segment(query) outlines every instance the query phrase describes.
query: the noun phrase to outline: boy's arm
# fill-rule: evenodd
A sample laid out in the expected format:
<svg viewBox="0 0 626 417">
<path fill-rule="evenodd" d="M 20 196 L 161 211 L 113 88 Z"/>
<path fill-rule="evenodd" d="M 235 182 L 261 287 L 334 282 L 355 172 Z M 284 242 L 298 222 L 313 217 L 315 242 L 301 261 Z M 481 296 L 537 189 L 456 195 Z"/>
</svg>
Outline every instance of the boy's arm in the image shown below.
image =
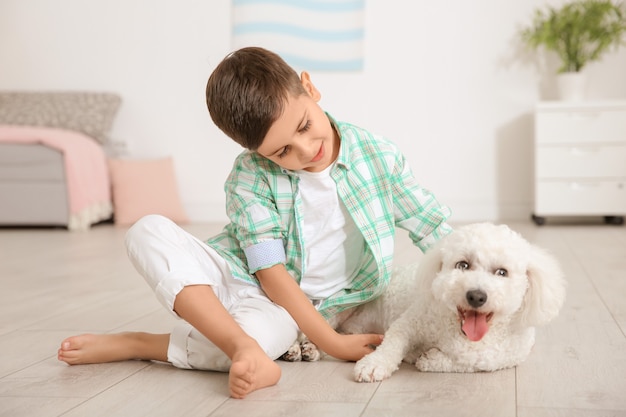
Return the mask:
<svg viewBox="0 0 626 417">
<path fill-rule="evenodd" d="M 256 276 L 266 294 L 272 301 L 286 309 L 296 322 L 303 333 L 314 343 L 329 355 L 339 359 L 354 361 L 358 360 L 372 351 L 371 345 L 379 345 L 382 341 L 382 335 L 370 334 L 342 335 L 336 332 L 316 309 L 308 299 L 297 283 L 281 263 L 268 268 L 257 271 Z"/>
</svg>

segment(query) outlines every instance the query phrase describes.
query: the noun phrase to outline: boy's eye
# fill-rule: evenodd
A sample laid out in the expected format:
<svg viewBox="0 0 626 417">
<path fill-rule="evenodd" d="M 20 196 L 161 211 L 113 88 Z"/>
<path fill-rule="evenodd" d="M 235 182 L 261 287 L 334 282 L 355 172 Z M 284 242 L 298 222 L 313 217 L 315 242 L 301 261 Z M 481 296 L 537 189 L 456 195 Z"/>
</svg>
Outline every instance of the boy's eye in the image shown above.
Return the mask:
<svg viewBox="0 0 626 417">
<path fill-rule="evenodd" d="M 282 158 L 286 156 L 288 154 L 289 150 L 289 146 L 285 146 L 282 150 L 280 154 L 278 154 L 278 158 Z"/>
<path fill-rule="evenodd" d="M 311 125 L 311 121 L 309 120 L 307 120 L 306 124 L 301 128 L 299 132 L 302 133 L 308 131 Z"/>
</svg>

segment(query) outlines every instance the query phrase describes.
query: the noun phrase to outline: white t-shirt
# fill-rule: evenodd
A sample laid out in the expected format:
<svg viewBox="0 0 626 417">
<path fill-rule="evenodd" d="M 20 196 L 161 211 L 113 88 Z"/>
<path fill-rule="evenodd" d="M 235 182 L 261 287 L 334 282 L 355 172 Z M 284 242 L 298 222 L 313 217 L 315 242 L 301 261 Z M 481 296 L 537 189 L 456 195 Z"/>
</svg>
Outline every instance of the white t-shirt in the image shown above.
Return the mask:
<svg viewBox="0 0 626 417">
<path fill-rule="evenodd" d="M 334 163 L 328 168 L 321 172 L 297 171 L 300 177 L 299 190 L 302 203 L 304 252 L 305 273 L 301 280 L 300 286 L 304 293 L 313 301 L 326 298 L 340 290 L 349 287 L 353 278 L 359 270 L 365 243 L 361 234 L 344 205 L 338 198 L 335 181 L 329 176 Z"/>
</svg>

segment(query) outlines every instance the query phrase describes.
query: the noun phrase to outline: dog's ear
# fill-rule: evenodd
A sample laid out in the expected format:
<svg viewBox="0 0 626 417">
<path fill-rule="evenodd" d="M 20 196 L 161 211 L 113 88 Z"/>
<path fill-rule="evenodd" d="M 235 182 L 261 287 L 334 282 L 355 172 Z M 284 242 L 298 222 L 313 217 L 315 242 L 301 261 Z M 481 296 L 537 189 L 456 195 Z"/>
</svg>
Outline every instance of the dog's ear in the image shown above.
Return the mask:
<svg viewBox="0 0 626 417">
<path fill-rule="evenodd" d="M 520 325 L 525 327 L 542 325 L 548 322 L 557 316 L 565 300 L 565 295 L 566 283 L 560 265 L 554 257 L 542 249 L 533 245 L 531 248 L 530 260 L 527 272 L 528 286 L 520 312 Z"/>
</svg>

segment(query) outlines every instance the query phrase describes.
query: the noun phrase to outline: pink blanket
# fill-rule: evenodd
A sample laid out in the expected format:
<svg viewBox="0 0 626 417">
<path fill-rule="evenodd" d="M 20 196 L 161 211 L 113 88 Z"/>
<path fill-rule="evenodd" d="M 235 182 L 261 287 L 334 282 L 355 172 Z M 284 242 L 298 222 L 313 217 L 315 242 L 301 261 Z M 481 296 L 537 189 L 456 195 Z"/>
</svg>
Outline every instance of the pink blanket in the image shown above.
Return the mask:
<svg viewBox="0 0 626 417">
<path fill-rule="evenodd" d="M 74 230 L 88 229 L 91 224 L 110 217 L 112 211 L 110 183 L 107 165 L 106 156 L 101 146 L 93 139 L 81 133 L 74 131 L 52 128 L 24 126 L 0 125 L 0 142 L 41 144 L 60 151 L 64 156 L 70 218 L 69 229 Z"/>
</svg>

